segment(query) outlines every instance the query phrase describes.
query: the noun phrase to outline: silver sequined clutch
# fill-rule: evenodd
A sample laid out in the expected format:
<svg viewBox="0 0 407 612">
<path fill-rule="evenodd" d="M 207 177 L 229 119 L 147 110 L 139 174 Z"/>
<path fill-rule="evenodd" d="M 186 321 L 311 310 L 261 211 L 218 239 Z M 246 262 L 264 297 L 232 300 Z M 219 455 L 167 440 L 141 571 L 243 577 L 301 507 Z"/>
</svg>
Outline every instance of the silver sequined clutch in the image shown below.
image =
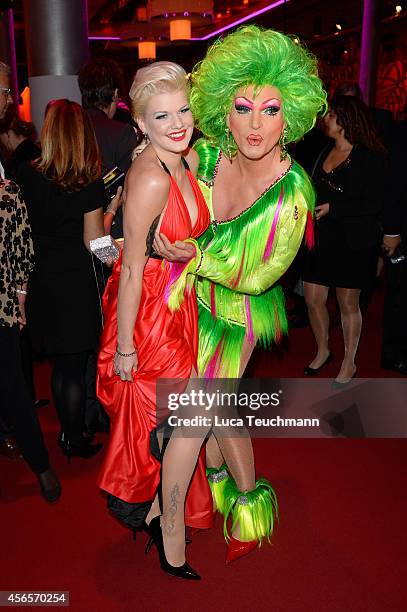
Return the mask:
<svg viewBox="0 0 407 612">
<path fill-rule="evenodd" d="M 117 260 L 119 256 L 120 250 L 118 245 L 112 237 L 111 235 L 106 235 L 90 241 L 90 248 L 93 254 L 105 264 L 109 259 Z"/>
</svg>

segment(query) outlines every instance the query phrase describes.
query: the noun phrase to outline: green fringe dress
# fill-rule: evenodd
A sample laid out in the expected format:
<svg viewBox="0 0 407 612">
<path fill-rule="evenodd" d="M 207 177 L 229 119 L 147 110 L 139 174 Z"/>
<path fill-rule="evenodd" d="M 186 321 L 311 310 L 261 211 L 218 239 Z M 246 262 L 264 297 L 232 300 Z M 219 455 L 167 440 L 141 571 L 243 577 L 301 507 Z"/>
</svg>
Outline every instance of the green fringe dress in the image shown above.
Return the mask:
<svg viewBox="0 0 407 612">
<path fill-rule="evenodd" d="M 260 343 L 264 347 L 270 347 L 273 342 L 278 342 L 288 328 L 282 287 L 277 284 L 292 262 L 300 247 L 306 230 L 306 242 L 310 247 L 312 243 L 312 218 L 315 202 L 314 190 L 307 174 L 297 162 L 291 161 L 289 168 L 269 186 L 259 198 L 237 216 L 228 220 L 218 221 L 213 217 L 212 192 L 222 154 L 221 150 L 202 139 L 194 145 L 200 157 L 198 173 L 198 182 L 207 203 L 211 216 L 211 224 L 207 230 L 197 241 L 191 240 L 197 247 L 197 256 L 186 264 L 176 266 L 167 294 L 169 307 L 176 310 L 182 301 L 185 289 L 191 288 L 195 282 L 199 314 L 199 337 L 198 366 L 199 374 L 208 378 L 239 378 L 242 348 L 245 338 L 252 344 Z"/>
</svg>

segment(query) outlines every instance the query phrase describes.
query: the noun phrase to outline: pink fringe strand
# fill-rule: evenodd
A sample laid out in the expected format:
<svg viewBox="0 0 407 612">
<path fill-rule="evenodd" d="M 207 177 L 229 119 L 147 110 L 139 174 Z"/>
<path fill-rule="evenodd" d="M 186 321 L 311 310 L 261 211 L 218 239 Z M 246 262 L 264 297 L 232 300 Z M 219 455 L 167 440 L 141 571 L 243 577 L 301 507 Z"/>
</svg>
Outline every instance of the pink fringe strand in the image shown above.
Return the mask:
<svg viewBox="0 0 407 612">
<path fill-rule="evenodd" d="M 216 370 L 217 365 L 219 356 L 220 355 L 221 347 L 223 341 L 223 337 L 222 337 L 212 357 L 209 362 L 204 374 L 204 378 L 211 379 L 217 377 L 218 372 Z"/>
<path fill-rule="evenodd" d="M 172 285 L 178 280 L 182 273 L 185 268 L 189 262 L 185 262 L 181 263 L 177 262 L 170 262 L 171 269 L 170 278 L 164 292 L 164 296 L 166 303 L 168 303 L 171 291 Z"/>
<path fill-rule="evenodd" d="M 282 186 L 277 206 L 273 219 L 272 225 L 269 237 L 266 246 L 263 257 L 263 261 L 266 261 L 269 257 L 271 253 L 275 236 L 276 230 L 277 225 L 282 204 L 283 200 L 284 192 L 284 187 Z"/>
<path fill-rule="evenodd" d="M 312 213 L 308 210 L 307 215 L 306 227 L 305 232 L 305 241 L 307 246 L 310 250 L 314 248 L 315 241 L 314 236 L 314 226 Z"/>
</svg>

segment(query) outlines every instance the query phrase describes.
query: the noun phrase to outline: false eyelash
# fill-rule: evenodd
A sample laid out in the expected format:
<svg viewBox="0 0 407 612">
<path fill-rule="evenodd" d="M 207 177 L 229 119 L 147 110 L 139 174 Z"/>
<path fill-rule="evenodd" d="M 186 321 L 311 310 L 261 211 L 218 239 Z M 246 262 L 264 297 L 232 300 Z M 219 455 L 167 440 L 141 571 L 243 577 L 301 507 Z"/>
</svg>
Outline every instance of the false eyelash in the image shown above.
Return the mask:
<svg viewBox="0 0 407 612">
<path fill-rule="evenodd" d="M 235 105 L 235 110 L 242 113 L 251 110 L 248 106 L 242 105 Z"/>
<path fill-rule="evenodd" d="M 279 112 L 280 108 L 281 107 L 274 106 L 270 106 L 272 107 L 268 107 L 265 109 L 263 110 L 267 113 L 266 114 L 272 115 L 276 115 Z M 266 112 L 269 111 L 271 112 Z"/>
</svg>

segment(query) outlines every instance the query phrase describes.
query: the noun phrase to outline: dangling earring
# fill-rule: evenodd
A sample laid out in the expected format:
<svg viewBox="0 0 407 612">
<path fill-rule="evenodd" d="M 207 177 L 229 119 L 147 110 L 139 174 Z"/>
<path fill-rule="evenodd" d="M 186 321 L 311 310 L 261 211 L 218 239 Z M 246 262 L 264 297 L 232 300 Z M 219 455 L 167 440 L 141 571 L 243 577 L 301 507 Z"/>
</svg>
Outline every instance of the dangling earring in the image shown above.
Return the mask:
<svg viewBox="0 0 407 612">
<path fill-rule="evenodd" d="M 280 149 L 280 162 L 284 161 L 287 157 L 287 155 L 286 142 L 288 134 L 288 130 L 285 126 L 281 134 L 278 142 Z"/>
<path fill-rule="evenodd" d="M 148 144 L 150 139 L 149 138 L 148 134 L 147 133 L 143 133 L 143 137 L 146 143 L 147 144 Z"/>
<path fill-rule="evenodd" d="M 228 127 L 225 129 L 226 135 L 226 154 L 230 162 L 231 164 L 232 162 L 232 153 L 230 147 L 230 138 L 232 137 L 230 129 Z"/>
</svg>

